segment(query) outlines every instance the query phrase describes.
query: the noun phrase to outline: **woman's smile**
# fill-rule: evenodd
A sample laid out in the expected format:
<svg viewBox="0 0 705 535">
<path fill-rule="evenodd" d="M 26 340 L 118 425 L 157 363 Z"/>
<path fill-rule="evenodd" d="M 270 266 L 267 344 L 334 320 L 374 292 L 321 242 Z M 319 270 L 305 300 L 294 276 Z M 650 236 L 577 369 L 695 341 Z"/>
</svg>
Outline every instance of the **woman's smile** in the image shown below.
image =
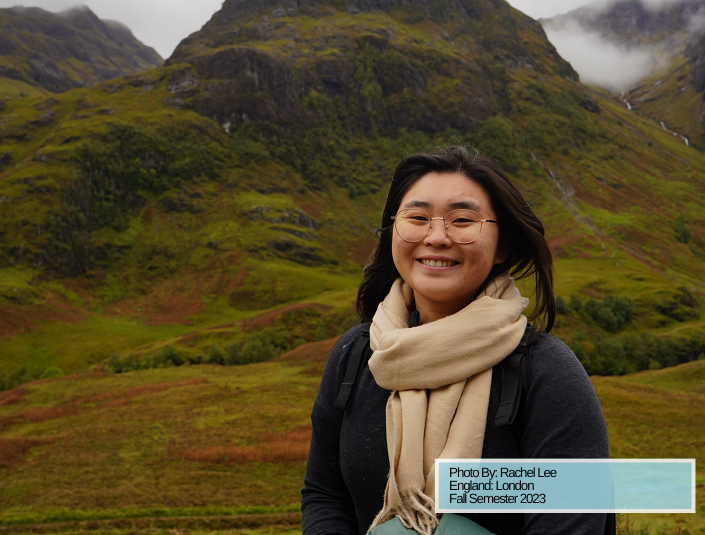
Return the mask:
<svg viewBox="0 0 705 535">
<path fill-rule="evenodd" d="M 423 264 L 423 265 L 434 268 L 446 268 L 454 266 L 459 264 L 459 262 L 452 260 L 437 259 L 427 258 L 422 258 L 417 260 Z"/>
</svg>

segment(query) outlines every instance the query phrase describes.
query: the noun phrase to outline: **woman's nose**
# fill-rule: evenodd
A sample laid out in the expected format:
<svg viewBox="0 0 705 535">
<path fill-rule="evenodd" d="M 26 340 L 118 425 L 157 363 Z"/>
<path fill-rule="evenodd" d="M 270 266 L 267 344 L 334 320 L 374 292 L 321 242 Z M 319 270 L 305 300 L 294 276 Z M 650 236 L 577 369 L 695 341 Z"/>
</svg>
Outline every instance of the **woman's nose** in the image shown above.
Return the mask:
<svg viewBox="0 0 705 535">
<path fill-rule="evenodd" d="M 448 236 L 445 229 L 445 219 L 438 217 L 440 218 L 431 218 L 431 222 L 429 231 L 427 235 L 424 239 L 424 244 L 435 246 L 449 246 L 453 243 Z"/>
</svg>

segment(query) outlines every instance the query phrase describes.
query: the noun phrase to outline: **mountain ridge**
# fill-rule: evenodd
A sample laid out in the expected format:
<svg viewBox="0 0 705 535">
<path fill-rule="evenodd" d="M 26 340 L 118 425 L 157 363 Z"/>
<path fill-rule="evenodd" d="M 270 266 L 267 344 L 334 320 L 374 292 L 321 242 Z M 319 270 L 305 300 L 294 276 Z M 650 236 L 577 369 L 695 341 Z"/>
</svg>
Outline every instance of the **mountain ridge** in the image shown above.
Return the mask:
<svg viewBox="0 0 705 535">
<path fill-rule="evenodd" d="M 54 92 L 62 92 L 72 88 L 83 87 L 124 75 L 160 66 L 163 61 L 153 49 L 144 45 L 136 39 L 128 28 L 119 23 L 102 21 L 88 8 L 82 5 L 59 13 L 52 13 L 39 8 L 12 8 L 0 9 L 0 23 L 3 27 L 3 33 L 0 37 L 0 76 L 23 81 Z"/>
</svg>

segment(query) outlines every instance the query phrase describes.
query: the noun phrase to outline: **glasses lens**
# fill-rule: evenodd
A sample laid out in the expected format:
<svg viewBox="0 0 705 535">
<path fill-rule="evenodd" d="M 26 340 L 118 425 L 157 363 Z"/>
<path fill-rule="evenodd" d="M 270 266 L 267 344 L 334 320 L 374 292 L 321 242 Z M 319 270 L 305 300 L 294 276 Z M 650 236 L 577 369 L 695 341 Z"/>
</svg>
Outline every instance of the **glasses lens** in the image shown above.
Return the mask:
<svg viewBox="0 0 705 535">
<path fill-rule="evenodd" d="M 422 210 L 416 209 L 403 209 L 397 215 L 395 221 L 395 227 L 397 232 L 402 239 L 406 241 L 414 242 L 422 240 L 428 233 L 430 225 L 430 216 Z"/>
<path fill-rule="evenodd" d="M 481 217 L 476 212 L 469 210 L 454 210 L 447 214 L 445 218 L 447 233 L 452 240 L 458 243 L 470 243 L 478 238 L 482 227 Z"/>
</svg>

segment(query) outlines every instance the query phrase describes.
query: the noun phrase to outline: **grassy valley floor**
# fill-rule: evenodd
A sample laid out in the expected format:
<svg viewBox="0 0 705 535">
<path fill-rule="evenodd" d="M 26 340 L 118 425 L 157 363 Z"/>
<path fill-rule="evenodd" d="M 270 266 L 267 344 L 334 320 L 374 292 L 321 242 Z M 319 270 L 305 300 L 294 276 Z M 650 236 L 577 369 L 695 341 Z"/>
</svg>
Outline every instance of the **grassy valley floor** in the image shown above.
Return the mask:
<svg viewBox="0 0 705 535">
<path fill-rule="evenodd" d="M 309 415 L 323 366 L 334 339 L 304 345 L 270 362 L 241 366 L 196 365 L 116 374 L 87 374 L 33 382 L 0 395 L 0 533 L 140 533 L 177 535 L 203 533 L 297 533 L 300 528 L 299 495 L 310 437 Z M 620 377 L 592 377 L 607 420 L 613 458 L 705 458 L 705 442 L 700 423 L 705 420 L 705 361 Z M 696 534 L 705 533 L 705 471 L 697 465 L 698 513 L 694 515 L 621 515 L 621 533 L 657 534 L 675 533 L 678 526 Z"/>
</svg>

